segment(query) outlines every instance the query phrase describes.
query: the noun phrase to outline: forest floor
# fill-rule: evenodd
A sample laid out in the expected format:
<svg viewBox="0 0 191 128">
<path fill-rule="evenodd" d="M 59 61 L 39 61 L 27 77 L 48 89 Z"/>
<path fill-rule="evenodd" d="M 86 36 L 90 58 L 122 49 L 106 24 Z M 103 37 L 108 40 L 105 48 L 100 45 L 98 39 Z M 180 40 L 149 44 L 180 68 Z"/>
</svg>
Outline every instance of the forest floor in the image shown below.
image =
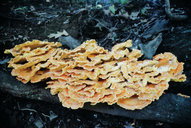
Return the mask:
<svg viewBox="0 0 191 128">
<path fill-rule="evenodd" d="M 49 34 L 66 31 L 71 38 L 81 43 L 89 39 L 96 39 L 99 45 L 110 50 L 112 46 L 118 43 L 123 42 L 128 39 L 135 41 L 140 39 L 142 44 L 143 44 L 156 38 L 159 33 L 163 33 L 163 41 L 156 51 L 152 54 L 168 51 L 172 52 L 177 55 L 184 51 L 184 47 L 188 47 L 191 46 L 190 33 L 191 35 L 191 17 L 183 21 L 173 21 L 166 16 L 164 2 L 140 1 L 136 1 L 125 4 L 116 3 L 108 5 L 104 3 L 73 4 L 60 1 L 53 2 L 39 1 L 32 2 L 29 0 L 24 2 L 20 1 L 15 2 L 14 0 L 6 1 L 5 0 L 0 3 L 0 16 L 2 20 L 0 22 L 0 52 L 1 50 L 0 58 L 1 62 L 0 65 L 2 70 L 5 68 L 4 65 L 8 60 L 4 55 L 3 51 L 23 42 L 34 39 L 52 41 L 56 42 L 60 36 L 64 36 L 64 33 L 55 35 L 51 38 Z M 123 128 L 173 128 L 175 127 L 184 128 L 188 127 L 181 124 L 175 124 L 151 120 L 143 120 L 131 119 L 126 117 L 116 116 L 81 109 L 77 110 L 73 110 L 65 108 L 57 104 L 53 104 L 41 101 L 21 98 L 12 96 L 0 89 L 0 123 L 2 128 L 43 128 L 89 128 L 87 127 L 104 128 L 114 127 Z M 181 3 L 176 2 L 172 3 L 173 13 L 185 13 L 190 16 L 191 12 L 191 4 L 186 4 L 186 0 Z M 191 60 L 189 57 L 190 53 L 185 56 L 178 59 L 186 63 L 186 70 L 191 70 Z M 183 46 L 179 44 L 172 45 L 171 50 L 165 42 L 173 42 L 181 39 L 183 41 L 187 41 L 189 45 Z M 190 87 L 185 86 L 182 92 L 183 94 L 190 95 Z M 167 92 L 178 93 L 179 87 L 175 86 L 175 88 L 170 88 Z M 183 47 L 177 51 L 173 51 L 173 46 L 178 47 Z M 66 48 L 72 48 L 66 44 L 63 46 Z"/>
</svg>

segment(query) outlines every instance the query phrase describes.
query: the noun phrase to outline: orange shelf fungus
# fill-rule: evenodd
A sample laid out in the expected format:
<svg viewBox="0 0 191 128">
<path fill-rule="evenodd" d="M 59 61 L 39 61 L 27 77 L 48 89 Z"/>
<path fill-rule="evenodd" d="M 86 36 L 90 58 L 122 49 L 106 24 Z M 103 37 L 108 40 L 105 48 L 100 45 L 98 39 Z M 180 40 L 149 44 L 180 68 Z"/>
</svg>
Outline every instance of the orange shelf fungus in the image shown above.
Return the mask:
<svg viewBox="0 0 191 128">
<path fill-rule="evenodd" d="M 58 48 L 62 45 L 59 43 L 51 43 L 44 41 L 33 40 L 32 42 L 28 42 L 18 45 L 11 49 L 4 52 L 6 53 L 10 53 L 15 57 L 8 62 L 10 67 L 13 69 L 11 74 L 24 83 L 30 82 L 35 83 L 45 80 L 51 80 L 46 83 L 48 84 L 47 89 L 49 88 L 52 95 L 58 94 L 60 101 L 64 107 L 75 109 L 82 108 L 85 102 L 89 102 L 93 105 L 106 102 L 110 105 L 117 103 L 120 106 L 126 109 L 132 110 L 137 109 L 141 109 L 149 105 L 153 101 L 158 99 L 169 86 L 168 82 L 171 81 L 182 82 L 186 80 L 186 76 L 182 74 L 183 70 L 183 63 L 178 63 L 176 56 L 171 53 L 166 53 L 157 55 L 151 60 L 137 61 L 142 55 L 141 51 L 134 49 L 131 52 L 128 48 L 132 46 L 132 42 L 131 40 L 115 45 L 110 52 L 97 45 L 94 39 L 85 42 L 78 47 L 72 50 Z"/>
</svg>

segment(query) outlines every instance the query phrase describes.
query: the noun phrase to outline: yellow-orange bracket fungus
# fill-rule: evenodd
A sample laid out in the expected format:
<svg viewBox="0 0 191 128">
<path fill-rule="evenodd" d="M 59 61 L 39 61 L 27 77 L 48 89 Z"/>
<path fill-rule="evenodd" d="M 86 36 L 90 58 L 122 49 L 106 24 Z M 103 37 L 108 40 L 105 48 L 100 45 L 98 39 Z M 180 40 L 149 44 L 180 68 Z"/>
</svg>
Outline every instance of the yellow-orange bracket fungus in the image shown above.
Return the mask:
<svg viewBox="0 0 191 128">
<path fill-rule="evenodd" d="M 115 45 L 110 52 L 102 47 L 98 46 L 95 40 L 89 40 L 85 42 L 78 47 L 72 50 L 58 48 L 62 45 L 59 43 L 52 43 L 44 41 L 33 40 L 32 42 L 28 41 L 25 43 L 18 45 L 11 49 L 4 52 L 7 53 L 11 53 L 14 57 L 7 63 L 9 63 L 8 67 L 14 68 L 13 69 L 11 74 L 24 83 L 30 82 L 35 83 L 48 79 L 50 79 L 46 88 L 50 88 L 51 94 L 53 95 L 57 94 L 64 107 L 75 109 L 82 108 L 85 102 L 89 102 L 93 105 L 100 103 L 106 102 L 111 105 L 116 103 L 123 108 L 131 110 L 144 108 L 156 99 L 157 100 L 169 86 L 168 82 L 171 81 L 182 82 L 186 80 L 186 76 L 182 74 L 183 70 L 183 63 L 178 63 L 176 56 L 169 52 L 157 55 L 153 57 L 153 60 L 137 61 L 142 55 L 141 51 L 134 49 L 130 52 L 128 48 L 132 46 L 132 42 L 131 40 Z"/>
</svg>

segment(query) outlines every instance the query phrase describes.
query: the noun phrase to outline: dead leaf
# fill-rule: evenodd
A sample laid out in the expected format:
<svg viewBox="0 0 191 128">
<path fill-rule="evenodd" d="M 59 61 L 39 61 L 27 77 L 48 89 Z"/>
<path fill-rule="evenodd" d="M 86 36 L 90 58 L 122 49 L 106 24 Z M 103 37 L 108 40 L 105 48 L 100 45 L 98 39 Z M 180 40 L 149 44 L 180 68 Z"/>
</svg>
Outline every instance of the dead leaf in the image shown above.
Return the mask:
<svg viewBox="0 0 191 128">
<path fill-rule="evenodd" d="M 120 17 L 127 19 L 129 18 L 129 16 L 128 12 L 122 12 L 120 11 L 118 15 Z"/>
<path fill-rule="evenodd" d="M 58 38 L 63 35 L 68 36 L 69 35 L 64 29 L 63 32 L 57 32 L 57 34 L 52 33 L 46 37 L 52 38 L 53 36 L 55 39 Z"/>
<path fill-rule="evenodd" d="M 68 19 L 64 22 L 62 23 L 65 24 L 69 23 L 69 19 Z"/>
<path fill-rule="evenodd" d="M 132 12 L 129 18 L 132 20 L 134 20 L 138 19 L 138 14 L 141 12 L 138 11 L 136 12 Z"/>
<path fill-rule="evenodd" d="M 108 9 L 103 9 L 103 11 L 105 15 L 109 15 L 110 14 L 110 10 Z"/>
<path fill-rule="evenodd" d="M 97 23 L 94 27 L 101 29 L 99 30 L 102 31 L 102 27 L 104 27 L 101 23 Z"/>
</svg>

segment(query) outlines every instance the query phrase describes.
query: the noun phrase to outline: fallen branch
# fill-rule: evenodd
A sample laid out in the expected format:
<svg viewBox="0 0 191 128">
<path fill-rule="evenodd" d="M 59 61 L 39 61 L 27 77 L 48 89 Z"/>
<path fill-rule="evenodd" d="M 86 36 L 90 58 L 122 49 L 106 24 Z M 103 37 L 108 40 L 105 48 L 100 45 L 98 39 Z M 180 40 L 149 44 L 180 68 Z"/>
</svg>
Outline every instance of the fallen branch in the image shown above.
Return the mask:
<svg viewBox="0 0 191 128">
<path fill-rule="evenodd" d="M 88 105 L 90 104 L 86 104 L 83 108 L 84 109 L 90 110 L 98 112 L 105 113 L 113 115 L 122 116 L 138 119 L 155 120 L 166 122 L 182 124 L 187 125 L 191 125 L 191 121 L 190 123 L 191 117 L 191 98 L 187 98 L 174 94 L 164 94 L 160 99 L 154 102 L 145 108 L 141 110 L 136 110 L 132 111 L 130 110 L 126 110 L 116 105 L 108 106 L 110 105 L 104 104 L 98 104 L 94 106 Z M 49 90 L 44 89 L 45 85 L 45 84 L 41 83 L 37 84 L 25 84 L 15 79 L 15 77 L 11 76 L 10 72 L 2 71 L 0 71 L 0 90 L 11 94 L 14 96 L 44 101 L 52 103 L 56 103 L 60 104 L 60 103 L 57 96 L 55 96 L 51 95 Z"/>
<path fill-rule="evenodd" d="M 177 20 L 178 21 L 187 19 L 189 17 L 186 15 L 181 15 L 173 14 L 170 9 L 170 1 L 169 0 L 165 0 L 165 2 L 166 6 L 165 11 L 168 17 L 173 20 Z"/>
</svg>

